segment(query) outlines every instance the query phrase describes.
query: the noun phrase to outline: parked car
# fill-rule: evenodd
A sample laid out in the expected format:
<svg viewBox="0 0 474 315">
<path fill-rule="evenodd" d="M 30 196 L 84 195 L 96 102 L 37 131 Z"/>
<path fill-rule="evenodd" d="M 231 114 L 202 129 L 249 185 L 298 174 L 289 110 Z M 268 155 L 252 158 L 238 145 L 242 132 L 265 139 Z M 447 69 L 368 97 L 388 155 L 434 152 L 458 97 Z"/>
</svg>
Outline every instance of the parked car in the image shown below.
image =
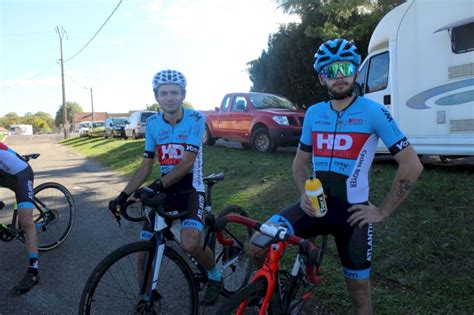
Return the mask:
<svg viewBox="0 0 474 315">
<path fill-rule="evenodd" d="M 128 120 L 125 126 L 125 138 L 130 137 L 134 139 L 142 138 L 145 136 L 146 126 L 146 120 L 153 115 L 157 113 L 153 111 L 137 111 L 132 114 Z"/>
<path fill-rule="evenodd" d="M 105 131 L 104 136 L 105 138 L 112 137 L 112 138 L 116 137 L 120 137 L 125 138 L 125 126 L 129 118 L 125 117 L 110 117 L 112 118 L 108 118 L 105 122 Z"/>
<path fill-rule="evenodd" d="M 101 121 L 94 121 L 89 129 L 88 133 L 89 137 L 99 137 L 104 136 L 105 128 L 105 122 Z"/>
<path fill-rule="evenodd" d="M 206 119 L 206 128 L 203 139 L 203 143 L 209 145 L 213 145 L 218 138 L 226 140 L 241 142 L 243 148 L 254 148 L 254 150 L 261 152 L 273 152 L 280 146 L 296 146 L 301 135 L 304 111 L 299 109 L 288 100 L 280 96 L 266 93 L 230 93 L 225 95 L 221 103 L 221 106 L 213 111 L 205 111 Z"/>
<path fill-rule="evenodd" d="M 89 127 L 91 126 L 91 122 L 89 121 L 84 121 L 79 124 L 79 136 L 82 137 L 87 137 L 89 134 Z"/>
</svg>

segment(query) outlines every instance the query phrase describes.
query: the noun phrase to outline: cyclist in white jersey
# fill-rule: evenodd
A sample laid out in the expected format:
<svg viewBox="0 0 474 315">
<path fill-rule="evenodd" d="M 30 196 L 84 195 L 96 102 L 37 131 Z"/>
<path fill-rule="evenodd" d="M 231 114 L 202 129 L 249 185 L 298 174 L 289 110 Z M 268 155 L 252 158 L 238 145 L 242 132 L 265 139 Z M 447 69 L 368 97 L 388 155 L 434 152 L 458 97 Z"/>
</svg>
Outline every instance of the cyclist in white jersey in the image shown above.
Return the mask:
<svg viewBox="0 0 474 315">
<path fill-rule="evenodd" d="M 156 114 L 148 118 L 145 139 L 145 150 L 142 162 L 138 170 L 118 197 L 109 203 L 109 208 L 113 211 L 119 206 L 124 204 L 128 197 L 140 187 L 150 175 L 156 157 L 159 163 L 162 176 L 147 188 L 166 193 L 165 205 L 179 211 L 186 210 L 191 210 L 190 214 L 182 219 L 181 228 L 181 243 L 184 249 L 196 259 L 208 272 L 208 285 L 203 301 L 203 305 L 211 305 L 216 303 L 219 296 L 222 284 L 222 276 L 216 265 L 212 251 L 207 247 L 203 250 L 200 240 L 203 232 L 204 188 L 202 177 L 202 140 L 205 124 L 205 118 L 203 114 L 194 110 L 182 108 L 183 103 L 186 93 L 186 80 L 183 74 L 174 70 L 164 70 L 157 73 L 153 79 L 153 91 L 163 113 Z M 140 238 L 145 239 L 150 238 L 152 227 L 146 225 L 141 233 Z"/>
<path fill-rule="evenodd" d="M 0 143 L 0 187 L 5 187 L 15 192 L 18 209 L 18 221 L 25 234 L 25 245 L 28 253 L 29 261 L 29 266 L 26 274 L 22 280 L 13 289 L 14 294 L 20 294 L 28 292 L 34 286 L 39 283 L 38 264 L 38 252 L 36 228 L 33 219 L 33 182 L 34 174 L 32 169 L 29 164 L 24 161 L 22 157 L 4 143 Z"/>
<path fill-rule="evenodd" d="M 381 222 L 391 214 L 407 196 L 423 168 L 414 150 L 385 107 L 366 98 L 354 95 L 353 90 L 361 58 L 356 46 L 344 39 L 336 39 L 323 42 L 315 55 L 316 60 L 314 66 L 319 76 L 320 83 L 327 88 L 331 100 L 313 105 L 306 112 L 300 144 L 293 162 L 293 175 L 301 197 L 299 202 L 283 210 L 269 219 L 272 223 L 286 225 L 292 233 L 307 239 L 324 233 L 334 235 L 347 287 L 352 301 L 353 314 L 372 314 L 370 286 L 370 276 L 372 253 L 373 230 L 372 223 Z M 398 164 L 398 168 L 390 190 L 379 206 L 375 206 L 369 202 L 368 174 L 379 138 L 384 142 Z M 312 174 L 320 179 L 327 197 L 328 211 L 324 217 L 315 217 L 315 210 L 305 192 L 304 183 L 311 176 L 307 168 L 312 165 Z M 261 244 L 262 236 L 257 234 L 252 239 L 252 243 Z M 256 255 L 259 251 L 264 254 L 256 245 L 250 248 Z"/>
</svg>

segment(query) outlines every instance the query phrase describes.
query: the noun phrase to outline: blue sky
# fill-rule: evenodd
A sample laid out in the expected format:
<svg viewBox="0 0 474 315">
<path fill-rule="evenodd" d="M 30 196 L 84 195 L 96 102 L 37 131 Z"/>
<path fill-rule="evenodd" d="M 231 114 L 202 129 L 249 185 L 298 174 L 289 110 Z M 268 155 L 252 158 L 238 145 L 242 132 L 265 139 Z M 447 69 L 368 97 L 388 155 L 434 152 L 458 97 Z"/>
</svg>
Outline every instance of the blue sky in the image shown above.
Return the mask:
<svg viewBox="0 0 474 315">
<path fill-rule="evenodd" d="M 78 55 L 65 64 L 66 100 L 78 102 L 86 112 L 91 109 L 89 86 L 93 88 L 95 111 L 118 112 L 140 109 L 154 102 L 150 81 L 157 71 L 170 68 L 183 72 L 188 80 L 187 100 L 199 109 L 209 109 L 218 106 L 223 95 L 228 92 L 248 91 L 251 85 L 246 68 L 246 63 L 257 58 L 267 46 L 268 36 L 277 31 L 279 24 L 298 20 L 295 16 L 285 15 L 273 0 L 123 0 L 118 9 L 94 40 Z M 54 115 L 62 102 L 59 59 L 59 41 L 55 26 L 63 26 L 68 36 L 63 41 L 64 60 L 70 58 L 80 50 L 99 28 L 117 5 L 120 0 L 0 0 L 0 116 L 13 111 L 20 115 L 30 112 L 44 111 Z"/>
</svg>

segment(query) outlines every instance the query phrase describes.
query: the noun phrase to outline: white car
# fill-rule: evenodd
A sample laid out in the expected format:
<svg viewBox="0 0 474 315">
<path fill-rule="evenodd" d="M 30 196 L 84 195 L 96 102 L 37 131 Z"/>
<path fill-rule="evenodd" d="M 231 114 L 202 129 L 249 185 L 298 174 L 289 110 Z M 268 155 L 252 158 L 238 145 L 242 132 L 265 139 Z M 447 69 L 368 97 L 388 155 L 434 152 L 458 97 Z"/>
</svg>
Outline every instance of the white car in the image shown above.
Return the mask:
<svg viewBox="0 0 474 315">
<path fill-rule="evenodd" d="M 89 135 L 89 127 L 93 126 L 92 125 L 90 121 L 84 121 L 79 124 L 79 136 L 82 137 L 88 137 Z"/>
</svg>

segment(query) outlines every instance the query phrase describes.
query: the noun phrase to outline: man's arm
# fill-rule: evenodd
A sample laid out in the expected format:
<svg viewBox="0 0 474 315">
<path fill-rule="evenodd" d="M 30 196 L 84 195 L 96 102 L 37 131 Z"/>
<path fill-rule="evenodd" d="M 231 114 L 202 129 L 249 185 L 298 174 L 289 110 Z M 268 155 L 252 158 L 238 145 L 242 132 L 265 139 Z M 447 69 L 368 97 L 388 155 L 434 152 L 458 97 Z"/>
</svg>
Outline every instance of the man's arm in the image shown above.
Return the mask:
<svg viewBox="0 0 474 315">
<path fill-rule="evenodd" d="M 149 158 L 143 158 L 141 164 L 136 172 L 128 183 L 127 185 L 123 191 L 124 192 L 128 195 L 130 195 L 136 191 L 146 180 L 150 175 L 152 173 L 153 163 L 154 165 L 154 160 Z"/>
<path fill-rule="evenodd" d="M 185 151 L 183 158 L 171 171 L 161 178 L 162 183 L 164 188 L 166 188 L 176 183 L 182 179 L 189 171 L 193 167 L 197 154 L 193 152 L 189 151 Z"/>
<path fill-rule="evenodd" d="M 398 164 L 398 169 L 390 190 L 383 200 L 379 207 L 377 207 L 371 204 L 369 206 L 359 205 L 353 206 L 347 210 L 354 213 L 349 217 L 348 221 L 351 225 L 358 224 L 360 228 L 367 223 L 374 223 L 379 222 L 390 216 L 397 207 L 405 200 L 423 169 L 423 167 L 416 153 L 411 145 L 406 148 L 394 156 L 394 157 Z"/>
<path fill-rule="evenodd" d="M 307 196 L 305 192 L 305 181 L 310 177 L 309 166 L 311 162 L 311 152 L 306 152 L 300 149 L 298 149 L 295 158 L 294 158 L 292 167 L 293 175 L 296 185 L 301 196 L 300 202 L 300 206 L 305 213 L 314 217 L 315 211 L 310 200 Z"/>
</svg>

